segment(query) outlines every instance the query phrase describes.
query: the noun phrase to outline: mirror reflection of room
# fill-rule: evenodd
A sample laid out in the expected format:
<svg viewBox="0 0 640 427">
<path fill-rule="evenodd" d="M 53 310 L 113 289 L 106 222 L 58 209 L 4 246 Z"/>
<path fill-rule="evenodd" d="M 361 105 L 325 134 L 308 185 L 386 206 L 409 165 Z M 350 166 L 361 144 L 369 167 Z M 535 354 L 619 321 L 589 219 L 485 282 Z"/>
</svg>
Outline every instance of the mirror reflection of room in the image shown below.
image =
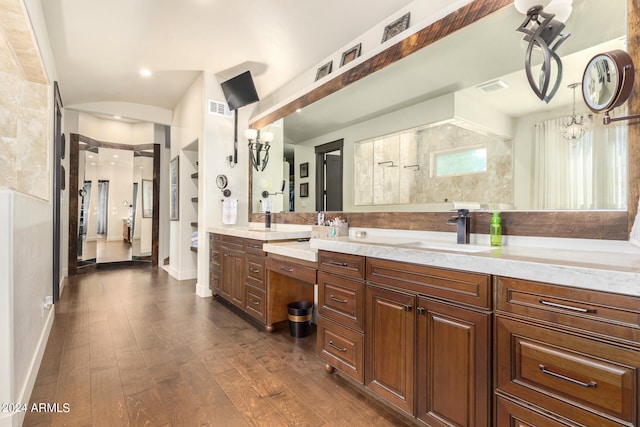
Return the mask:
<svg viewBox="0 0 640 427">
<path fill-rule="evenodd" d="M 79 160 L 78 219 L 78 266 L 96 263 L 106 263 L 148 259 L 151 254 L 152 191 L 153 169 L 153 152 L 96 147 L 81 144 Z"/>
<path fill-rule="evenodd" d="M 582 81 L 585 64 L 597 53 L 626 48 L 626 2 L 622 0 L 603 2 L 584 0 L 566 22 L 571 36 L 559 50 L 563 66 L 562 83 L 550 103 L 541 102 L 529 87 L 524 69 L 524 56 L 520 36 L 506 37 L 514 31 L 512 23 L 522 16 L 513 8 L 504 8 L 385 68 L 280 120 L 281 137 L 294 152 L 295 212 L 312 212 L 323 208 L 314 203 L 318 187 L 314 148 L 338 139 L 344 139 L 342 210 L 349 212 L 398 211 L 447 211 L 453 209 L 456 202 L 483 209 L 518 210 L 627 210 L 627 130 L 624 124 L 615 123 L 605 126 L 591 114 L 575 85 Z M 486 147 L 486 162 L 484 170 L 455 170 L 442 174 L 435 170 L 437 163 L 456 162 L 476 145 Z M 487 52 L 486 46 L 496 45 L 495 34 L 506 35 L 499 41 L 500 49 Z M 299 166 L 309 163 L 309 177 L 301 177 Z M 533 62 L 535 76 L 541 69 L 541 59 L 536 55 Z M 611 112 L 614 117 L 626 114 L 624 105 Z M 472 74 L 464 65 L 478 56 Z M 262 182 L 262 173 L 252 171 L 254 184 Z M 260 192 L 253 187 L 254 212 Z M 272 150 L 272 162 L 279 158 L 275 146 Z M 444 64 L 430 69 L 430 63 Z"/>
</svg>

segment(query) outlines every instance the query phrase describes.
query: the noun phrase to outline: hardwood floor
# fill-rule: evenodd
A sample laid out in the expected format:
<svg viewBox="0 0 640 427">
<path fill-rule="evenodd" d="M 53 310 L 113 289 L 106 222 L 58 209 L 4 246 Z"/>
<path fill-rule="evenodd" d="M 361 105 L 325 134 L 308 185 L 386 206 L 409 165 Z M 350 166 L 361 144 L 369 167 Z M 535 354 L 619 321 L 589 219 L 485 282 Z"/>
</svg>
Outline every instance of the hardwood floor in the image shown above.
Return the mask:
<svg viewBox="0 0 640 427">
<path fill-rule="evenodd" d="M 359 391 L 340 376 L 326 374 L 323 362 L 316 356 L 315 329 L 311 336 L 300 339 L 292 338 L 286 328 L 269 334 L 213 298 L 199 298 L 194 293 L 194 281 L 176 282 L 164 270 L 148 267 L 128 267 L 115 270 L 101 270 L 69 278 L 60 301 L 55 305 L 56 317 L 30 403 L 59 403 L 59 412 L 28 412 L 23 426 L 118 426 L 122 425 L 169 426 L 243 426 L 247 425 L 284 426 L 381 426 L 406 425 L 410 422 Z"/>
</svg>

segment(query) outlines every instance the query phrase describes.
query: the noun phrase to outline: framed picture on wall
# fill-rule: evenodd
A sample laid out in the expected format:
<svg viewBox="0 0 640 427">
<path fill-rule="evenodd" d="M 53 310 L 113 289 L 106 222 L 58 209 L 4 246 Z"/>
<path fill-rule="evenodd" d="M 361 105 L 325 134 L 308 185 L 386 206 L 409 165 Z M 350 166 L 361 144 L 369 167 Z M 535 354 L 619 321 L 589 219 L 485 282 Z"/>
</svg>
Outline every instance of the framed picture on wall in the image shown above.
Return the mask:
<svg viewBox="0 0 640 427">
<path fill-rule="evenodd" d="M 170 173 L 169 175 L 170 181 L 169 185 L 170 189 L 170 204 L 169 208 L 170 220 L 174 221 L 179 220 L 179 156 L 175 156 L 170 162 Z"/>
<path fill-rule="evenodd" d="M 317 81 L 331 73 L 332 69 L 332 62 L 334 61 L 329 61 L 329 62 L 325 64 L 317 69 L 316 79 L 315 80 Z"/>
<path fill-rule="evenodd" d="M 151 218 L 153 210 L 152 208 L 153 204 L 153 195 L 152 180 L 148 180 L 142 179 L 142 218 Z"/>
<path fill-rule="evenodd" d="M 381 44 L 388 40 L 407 29 L 409 25 L 410 13 L 405 14 L 405 15 L 386 26 L 384 30 L 382 41 Z"/>
<path fill-rule="evenodd" d="M 306 162 L 300 164 L 300 177 L 302 178 L 306 178 L 309 176 L 309 172 L 308 168 L 309 166 L 308 162 Z"/>
<path fill-rule="evenodd" d="M 309 184 L 307 183 L 301 183 L 300 186 L 300 197 L 308 197 L 309 195 Z"/>
<path fill-rule="evenodd" d="M 342 53 L 341 61 L 340 65 L 341 67 L 347 64 L 360 56 L 361 52 L 361 43 L 359 43 L 359 44 L 348 50 Z"/>
</svg>

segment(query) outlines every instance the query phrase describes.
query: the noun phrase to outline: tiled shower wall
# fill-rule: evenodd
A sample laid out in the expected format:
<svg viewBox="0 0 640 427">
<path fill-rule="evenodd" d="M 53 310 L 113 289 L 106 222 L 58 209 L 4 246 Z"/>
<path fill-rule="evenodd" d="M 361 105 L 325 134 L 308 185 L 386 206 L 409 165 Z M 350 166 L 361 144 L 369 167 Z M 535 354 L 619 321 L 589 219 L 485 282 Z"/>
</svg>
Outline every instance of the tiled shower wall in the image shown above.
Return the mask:
<svg viewBox="0 0 640 427">
<path fill-rule="evenodd" d="M 50 200 L 51 178 L 49 144 L 49 87 L 44 76 L 38 55 L 33 49 L 34 43 L 31 34 L 25 26 L 22 8 L 16 7 L 17 2 L 2 0 L 3 8 L 0 19 L 0 62 L 0 187 L 6 187 L 45 200 Z"/>
</svg>

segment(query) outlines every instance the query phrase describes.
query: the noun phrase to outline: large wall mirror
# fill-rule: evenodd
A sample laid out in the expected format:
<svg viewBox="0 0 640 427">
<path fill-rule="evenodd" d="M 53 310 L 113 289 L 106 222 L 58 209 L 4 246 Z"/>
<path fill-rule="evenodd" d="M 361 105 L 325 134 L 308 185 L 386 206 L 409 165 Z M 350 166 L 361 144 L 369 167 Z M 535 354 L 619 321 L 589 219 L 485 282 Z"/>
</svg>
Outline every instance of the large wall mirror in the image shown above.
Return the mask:
<svg viewBox="0 0 640 427">
<path fill-rule="evenodd" d="M 101 142 L 72 133 L 70 148 L 70 160 L 75 167 L 70 168 L 70 214 L 69 269 L 71 273 L 79 268 L 100 264 L 135 261 L 157 264 L 157 227 L 158 221 L 157 192 L 159 149 L 157 144 L 131 145 Z"/>
<path fill-rule="evenodd" d="M 316 210 L 316 146 L 343 139 L 343 211 L 353 218 L 365 218 L 364 214 L 402 212 L 410 223 L 418 212 L 447 212 L 460 204 L 509 211 L 514 234 L 538 234 L 516 227 L 516 217 L 534 223 L 573 224 L 569 230 L 551 235 L 625 239 L 628 213 L 636 210 L 637 189 L 628 187 L 630 160 L 636 150 L 630 143 L 634 130 L 625 123 L 603 126 L 602 117 L 591 113 L 584 103 L 579 85 L 575 91 L 571 84 L 581 82 L 585 66 L 595 54 L 616 49 L 635 49 L 627 44 L 627 1 L 575 0 L 565 31 L 572 34 L 557 51 L 562 58 L 563 76 L 559 91 L 548 104 L 538 99 L 529 86 L 524 69 L 523 35 L 514 31 L 524 18 L 509 1 L 476 0 L 428 28 L 425 34 L 438 34 L 419 49 L 364 78 L 336 78 L 340 90 L 333 91 L 334 82 L 251 125 L 277 134 L 278 145 L 272 148 L 270 171 L 251 173 L 251 212 L 260 212 L 260 194 L 286 179 L 290 197 L 273 202 L 273 212 L 296 212 L 279 218 L 286 222 Z M 564 126 L 574 114 L 585 119 L 584 135 L 572 140 L 563 135 Z M 614 236 L 581 231 L 575 222 L 595 221 L 595 227 L 607 223 Z M 471 158 L 479 152 L 484 163 L 477 166 Z M 377 216 L 368 214 L 367 226 L 374 226 Z M 461 27 L 449 35 L 447 28 Z M 301 186 L 310 192 L 301 196 Z M 277 160 L 286 159 L 285 166 Z M 356 68 L 354 73 L 366 73 Z"/>
</svg>

